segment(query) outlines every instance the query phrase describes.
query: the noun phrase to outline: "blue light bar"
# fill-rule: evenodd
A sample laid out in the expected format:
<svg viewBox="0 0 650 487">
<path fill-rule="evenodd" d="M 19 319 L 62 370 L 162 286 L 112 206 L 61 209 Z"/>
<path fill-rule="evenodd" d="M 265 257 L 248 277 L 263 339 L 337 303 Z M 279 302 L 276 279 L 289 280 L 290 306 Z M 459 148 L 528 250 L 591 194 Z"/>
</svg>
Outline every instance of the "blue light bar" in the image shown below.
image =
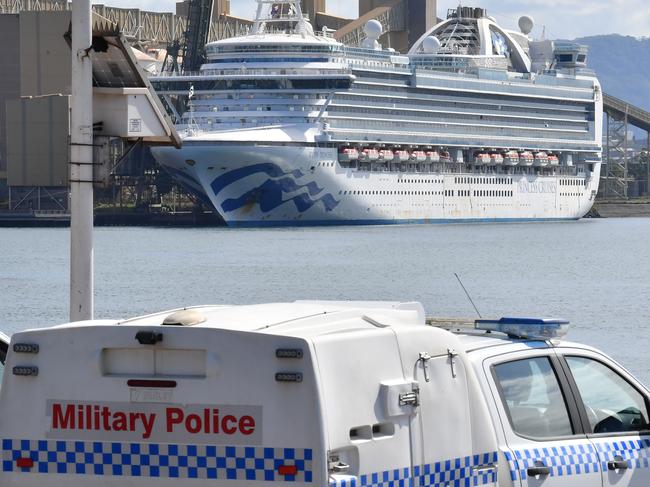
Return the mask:
<svg viewBox="0 0 650 487">
<path fill-rule="evenodd" d="M 475 320 L 475 328 L 480 330 L 493 331 L 504 333 L 513 338 L 532 339 L 543 339 L 543 340 L 563 337 L 568 332 L 569 326 L 569 321 L 561 319 L 545 318 L 526 318 L 504 317 L 498 320 L 493 320 L 483 319 Z"/>
</svg>

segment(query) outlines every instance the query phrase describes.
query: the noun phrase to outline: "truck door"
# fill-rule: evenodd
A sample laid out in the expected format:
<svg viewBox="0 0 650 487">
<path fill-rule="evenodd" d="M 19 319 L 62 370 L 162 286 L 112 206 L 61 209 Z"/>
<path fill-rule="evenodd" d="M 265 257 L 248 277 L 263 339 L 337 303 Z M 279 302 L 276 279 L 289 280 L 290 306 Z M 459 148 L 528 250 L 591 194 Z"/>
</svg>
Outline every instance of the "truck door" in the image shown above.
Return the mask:
<svg viewBox="0 0 650 487">
<path fill-rule="evenodd" d="M 562 359 L 568 371 L 568 376 L 578 401 L 578 406 L 587 432 L 599 456 L 604 487 L 612 486 L 623 487 L 646 487 L 650 485 L 650 411 L 648 393 L 626 372 L 605 357 L 595 352 L 580 350 L 562 352 Z"/>
<path fill-rule="evenodd" d="M 579 485 L 583 487 L 601 487 L 601 478 L 598 455 L 594 447 L 582 430 L 575 402 L 571 394 L 562 367 L 552 351 L 544 350 L 528 350 L 491 358 L 484 362 L 485 371 L 494 395 L 495 405 L 503 428 L 506 445 L 503 449 L 507 459 L 513 484 L 523 487 L 566 487 Z"/>
</svg>

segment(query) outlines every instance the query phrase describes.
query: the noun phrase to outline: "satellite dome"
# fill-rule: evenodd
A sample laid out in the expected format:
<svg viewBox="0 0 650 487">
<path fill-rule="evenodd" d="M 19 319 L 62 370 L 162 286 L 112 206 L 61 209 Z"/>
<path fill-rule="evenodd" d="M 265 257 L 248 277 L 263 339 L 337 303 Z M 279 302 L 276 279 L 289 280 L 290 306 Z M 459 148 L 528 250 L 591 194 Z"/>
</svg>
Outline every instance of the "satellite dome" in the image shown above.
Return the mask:
<svg viewBox="0 0 650 487">
<path fill-rule="evenodd" d="M 528 35 L 532 30 L 534 26 L 534 22 L 533 18 L 527 15 L 523 15 L 525 16 L 520 17 L 518 23 L 518 25 L 521 31 L 524 35 Z"/>
<path fill-rule="evenodd" d="M 382 34 L 383 28 L 380 22 L 374 19 L 367 21 L 364 27 L 364 32 L 369 39 L 377 40 Z"/>
<path fill-rule="evenodd" d="M 439 39 L 433 36 L 428 36 L 423 40 L 422 44 L 422 48 L 425 53 L 430 54 L 436 54 L 441 46 Z"/>
</svg>

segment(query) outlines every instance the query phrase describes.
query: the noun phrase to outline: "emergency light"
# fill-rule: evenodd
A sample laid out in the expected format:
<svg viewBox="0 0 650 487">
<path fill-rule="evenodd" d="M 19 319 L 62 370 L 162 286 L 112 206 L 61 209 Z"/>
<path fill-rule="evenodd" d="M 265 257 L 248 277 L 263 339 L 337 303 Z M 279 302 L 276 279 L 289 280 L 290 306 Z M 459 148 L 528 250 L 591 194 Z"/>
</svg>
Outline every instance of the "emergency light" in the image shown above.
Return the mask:
<svg viewBox="0 0 650 487">
<path fill-rule="evenodd" d="M 480 319 L 475 321 L 475 328 L 479 330 L 494 331 L 504 333 L 513 338 L 532 339 L 548 339 L 561 338 L 567 334 L 569 327 L 569 321 L 561 319 L 543 318 L 525 318 L 503 317 L 498 320 Z"/>
</svg>

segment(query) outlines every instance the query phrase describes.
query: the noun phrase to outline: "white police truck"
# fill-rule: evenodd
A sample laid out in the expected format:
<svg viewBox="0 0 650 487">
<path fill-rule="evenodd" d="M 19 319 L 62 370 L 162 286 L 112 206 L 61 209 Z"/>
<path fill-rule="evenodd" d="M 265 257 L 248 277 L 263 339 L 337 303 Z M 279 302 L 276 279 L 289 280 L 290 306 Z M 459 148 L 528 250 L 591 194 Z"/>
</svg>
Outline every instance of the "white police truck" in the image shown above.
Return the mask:
<svg viewBox="0 0 650 487">
<path fill-rule="evenodd" d="M 422 306 L 416 303 L 299 302 L 244 306 L 212 306 L 173 311 L 122 321 L 92 321 L 16 333 L 0 352 L 7 352 L 0 397 L 1 486 L 72 486 L 258 486 L 407 487 L 441 486 L 650 487 L 649 391 L 619 365 L 596 349 L 560 340 L 568 325 L 561 320 L 504 318 L 500 320 L 478 320 L 473 328 L 448 329 L 427 324 Z"/>
</svg>

